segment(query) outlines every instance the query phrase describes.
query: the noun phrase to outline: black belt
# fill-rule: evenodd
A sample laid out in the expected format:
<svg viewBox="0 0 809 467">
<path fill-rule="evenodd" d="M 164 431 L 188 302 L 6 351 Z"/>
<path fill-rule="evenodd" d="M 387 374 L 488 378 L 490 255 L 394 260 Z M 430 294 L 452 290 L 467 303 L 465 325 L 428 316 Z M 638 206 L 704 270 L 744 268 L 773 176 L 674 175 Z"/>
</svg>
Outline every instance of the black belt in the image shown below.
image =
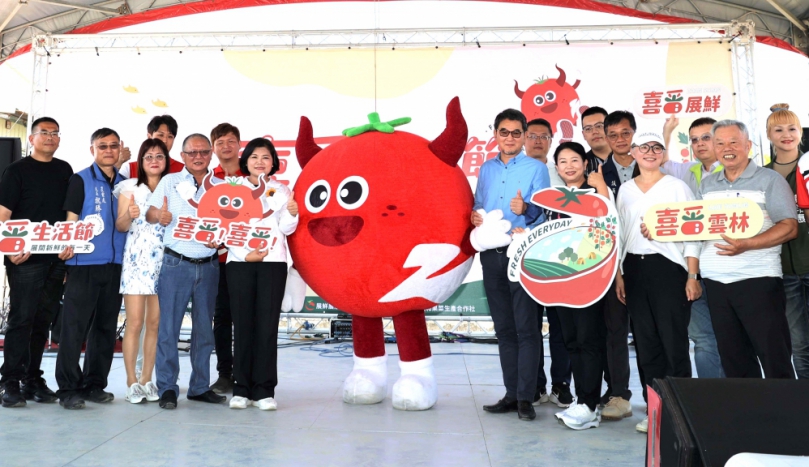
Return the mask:
<svg viewBox="0 0 809 467">
<path fill-rule="evenodd" d="M 178 258 L 181 260 L 189 262 L 193 264 L 202 264 L 211 262 L 218 259 L 218 254 L 216 253 L 208 257 L 200 258 L 193 258 L 185 256 L 173 250 L 166 246 L 164 249 L 165 254 Z"/>
</svg>

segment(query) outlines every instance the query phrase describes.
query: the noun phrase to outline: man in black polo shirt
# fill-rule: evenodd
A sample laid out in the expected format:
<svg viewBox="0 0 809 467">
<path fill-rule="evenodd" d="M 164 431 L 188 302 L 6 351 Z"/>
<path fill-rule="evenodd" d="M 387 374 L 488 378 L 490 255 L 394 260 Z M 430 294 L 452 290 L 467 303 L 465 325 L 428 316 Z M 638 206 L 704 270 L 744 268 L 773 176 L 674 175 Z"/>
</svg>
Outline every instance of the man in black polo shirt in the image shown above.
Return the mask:
<svg viewBox="0 0 809 467">
<path fill-rule="evenodd" d="M 10 287 L 10 307 L 4 345 L 4 361 L 0 371 L 0 381 L 5 389 L 2 399 L 2 407 L 24 407 L 28 398 L 40 402 L 56 402 L 56 396 L 47 386 L 40 367 L 50 324 L 58 310 L 66 269 L 64 261 L 73 255 L 72 249 L 68 248 L 59 254 L 22 254 L 6 256 L 4 260 Z M 33 147 L 32 155 L 13 163 L 3 172 L 0 184 L 0 221 L 27 219 L 33 222 L 47 221 L 51 224 L 67 219 L 63 206 L 69 179 L 73 173 L 69 164 L 53 156 L 60 144 L 59 125 L 53 118 L 43 117 L 34 121 L 29 141 Z"/>
</svg>

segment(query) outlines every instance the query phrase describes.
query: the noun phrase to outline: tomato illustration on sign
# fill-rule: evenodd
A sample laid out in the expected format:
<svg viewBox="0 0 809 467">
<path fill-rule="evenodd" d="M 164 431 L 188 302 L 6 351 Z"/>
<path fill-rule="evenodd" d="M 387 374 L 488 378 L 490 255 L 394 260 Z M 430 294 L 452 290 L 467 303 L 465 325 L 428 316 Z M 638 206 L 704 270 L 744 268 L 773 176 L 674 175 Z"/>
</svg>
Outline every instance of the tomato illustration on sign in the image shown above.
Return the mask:
<svg viewBox="0 0 809 467">
<path fill-rule="evenodd" d="M 2 237 L 4 237 L 0 242 L 0 253 L 20 253 L 24 251 L 26 244 L 24 237 L 27 235 L 27 231 L 18 229 L 16 226 L 10 231 L 6 231 L 2 232 Z"/>
<path fill-rule="evenodd" d="M 604 198 L 592 193 L 592 190 L 581 190 L 574 187 L 570 188 L 564 187 L 555 187 L 551 189 L 542 190 L 533 194 L 530 200 L 535 204 L 545 207 L 553 211 L 562 212 L 571 215 L 591 216 L 598 217 L 605 216 L 608 212 L 608 206 Z"/>
<path fill-rule="evenodd" d="M 576 125 L 580 111 L 579 104 L 579 97 L 576 89 L 580 83 L 580 79 L 571 85 L 566 83 L 566 72 L 556 65 L 559 75 L 556 79 L 543 79 L 539 80 L 524 91 L 519 90 L 519 85 L 515 80 L 514 92 L 521 100 L 521 109 L 528 121 L 538 118 L 543 118 L 550 123 L 555 133 L 562 133 L 562 142 L 569 141 L 573 136 L 573 129 Z"/>
<path fill-rule="evenodd" d="M 616 207 L 611 201 L 595 193 L 593 189 L 583 190 L 573 187 L 555 187 L 541 190 L 532 195 L 531 202 L 553 211 L 565 214 L 570 218 L 553 220 L 534 228 L 523 243 L 515 241 L 509 249 L 512 259 L 508 270 L 520 271 L 509 278 L 513 281 L 519 281 L 533 299 L 546 306 L 562 306 L 574 308 L 581 308 L 591 305 L 601 299 L 610 288 L 618 265 L 618 248 L 619 228 Z"/>
<path fill-rule="evenodd" d="M 681 226 L 681 233 L 688 235 L 695 235 L 700 233 L 704 230 L 704 226 L 702 222 L 700 222 L 704 217 L 704 215 L 693 212 L 689 214 L 681 217 L 685 222 Z"/>
<path fill-rule="evenodd" d="M 216 238 L 214 232 L 219 228 L 212 224 L 205 223 L 199 227 L 199 231 L 195 234 L 195 240 L 202 243 L 207 243 L 212 241 Z"/>
<path fill-rule="evenodd" d="M 666 103 L 663 108 L 663 111 L 668 114 L 673 114 L 681 112 L 683 107 L 682 102 L 684 98 L 679 94 L 671 94 L 665 98 Z"/>
<path fill-rule="evenodd" d="M 252 234 L 252 238 L 248 241 L 248 247 L 254 249 L 263 249 L 267 247 L 270 236 L 270 232 L 256 232 Z"/>
<path fill-rule="evenodd" d="M 251 188 L 243 184 L 244 179 L 237 177 L 228 177 L 225 182 L 214 184 L 211 179 L 214 172 L 210 172 L 203 180 L 203 184 L 206 190 L 198 202 L 191 198 L 187 202 L 197 209 L 197 216 L 202 217 L 221 218 L 221 229 L 229 229 L 230 224 L 241 222 L 247 224 L 253 219 L 261 219 L 269 217 L 274 211 L 270 209 L 266 211 L 260 197 L 265 191 L 265 179 L 260 176 L 257 188 Z M 213 232 L 210 237 L 213 241 Z M 202 234 L 206 237 L 210 236 Z"/>
</svg>

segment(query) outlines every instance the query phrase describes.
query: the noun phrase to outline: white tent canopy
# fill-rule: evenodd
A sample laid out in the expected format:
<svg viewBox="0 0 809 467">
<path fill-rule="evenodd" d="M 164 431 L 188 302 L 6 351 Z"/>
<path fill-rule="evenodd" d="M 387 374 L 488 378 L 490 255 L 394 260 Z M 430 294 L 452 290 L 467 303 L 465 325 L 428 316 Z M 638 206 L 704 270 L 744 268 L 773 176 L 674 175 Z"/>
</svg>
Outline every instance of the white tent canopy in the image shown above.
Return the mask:
<svg viewBox="0 0 809 467">
<path fill-rule="evenodd" d="M 709 23 L 753 20 L 758 34 L 779 39 L 805 52 L 809 51 L 809 2 L 802 0 L 564 0 L 534 0 L 537 5 L 558 6 L 614 13 L 656 19 L 650 15 L 675 17 L 693 21 Z M 201 11 L 297 2 L 281 2 L 270 0 L 202 0 L 196 1 L 168 0 L 6 0 L 0 3 L 0 62 L 29 43 L 32 36 L 43 32 L 56 33 L 66 33 L 110 19 L 148 12 L 157 12 L 161 9 L 178 5 L 191 10 L 199 7 Z M 170 10 L 163 10 L 170 16 Z"/>
</svg>

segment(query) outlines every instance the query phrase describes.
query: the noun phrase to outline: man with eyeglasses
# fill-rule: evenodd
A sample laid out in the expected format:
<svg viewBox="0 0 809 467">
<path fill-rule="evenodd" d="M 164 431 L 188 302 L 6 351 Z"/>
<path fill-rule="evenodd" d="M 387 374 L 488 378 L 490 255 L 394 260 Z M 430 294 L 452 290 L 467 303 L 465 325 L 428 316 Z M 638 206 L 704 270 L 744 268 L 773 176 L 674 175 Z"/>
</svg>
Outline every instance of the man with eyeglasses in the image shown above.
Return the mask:
<svg viewBox="0 0 809 467">
<path fill-rule="evenodd" d="M 528 128 L 526 132 L 525 152 L 527 156 L 538 160 L 545 164 L 548 169 L 551 186 L 563 186 L 565 185 L 559 176 L 555 166 L 554 161 L 549 161 L 547 157 L 553 140 L 553 133 L 551 129 L 550 124 L 546 119 L 538 118 L 528 122 Z"/>
<path fill-rule="evenodd" d="M 733 239 L 723 234 L 721 240 L 704 241 L 700 257 L 700 270 L 707 289 L 709 308 L 724 372 L 728 378 L 761 378 L 763 369 L 766 378 L 795 379 L 791 358 L 791 341 L 786 312 L 786 303 L 780 254 L 783 243 L 796 238 L 798 231 L 797 212 L 793 193 L 785 179 L 773 170 L 759 167 L 748 156 L 752 146 L 746 126 L 741 122 L 733 120 L 722 120 L 712 126 L 713 145 L 718 159 L 724 166 L 723 170 L 702 180 L 697 198 L 707 200 L 721 199 L 731 197 L 746 197 L 758 203 L 764 213 L 764 226 L 755 236 L 745 239 Z"/>
<path fill-rule="evenodd" d="M 196 216 L 196 209 L 186 201 L 192 196 L 197 202 L 204 192 L 203 179 L 208 174 L 212 153 L 211 145 L 207 136 L 197 133 L 185 138 L 181 154 L 186 166 L 181 172 L 164 176 L 150 197 L 146 220 L 151 224 L 159 223 L 166 227 L 164 238 L 164 256 L 158 283 L 160 317 L 156 361 L 157 384 L 160 396 L 160 408 L 173 409 L 177 407 L 179 364 L 177 344 L 184 316 L 190 299 L 192 303 L 191 365 L 192 369 L 187 396 L 188 400 L 212 403 L 222 403 L 227 398 L 210 391 L 210 358 L 215 346 L 212 325 L 219 277 L 219 263 L 215 244 L 204 245 L 193 241 L 182 241 L 174 238 L 173 234 L 180 217 Z"/>
<path fill-rule="evenodd" d="M 626 305 L 620 301 L 616 292 L 611 292 L 606 295 L 605 314 L 605 322 L 607 330 L 606 353 L 609 376 L 608 388 L 601 401 L 604 406 L 602 413 L 602 420 L 622 420 L 633 415 L 630 401 L 632 393 L 629 387 L 630 372 L 629 363 L 628 335 L 631 327 Z M 604 121 L 605 136 L 611 151 L 602 166 L 602 176 L 617 199 L 620 186 L 631 179 L 635 166 L 635 162 L 631 154 L 633 136 L 636 130 L 636 122 L 633 114 L 626 111 L 616 111 L 607 115 Z M 638 365 L 639 377 L 643 381 L 643 373 Z M 636 345 L 636 352 L 640 351 Z"/>
<path fill-rule="evenodd" d="M 158 139 L 164 142 L 169 152 L 171 152 L 178 129 L 178 125 L 175 119 L 169 115 L 162 115 L 153 117 L 147 126 L 147 138 L 152 139 Z M 128 178 L 133 176 L 137 176 L 137 161 L 129 162 L 131 155 L 128 148 L 123 149 L 116 166 L 120 171 L 121 176 Z M 169 165 L 169 173 L 178 173 L 183 169 L 184 165 L 167 154 Z M 141 357 L 139 354 L 139 363 Z M 141 342 L 141 348 L 143 347 Z"/>
<path fill-rule="evenodd" d="M 5 387 L 2 399 L 2 407 L 25 407 L 27 399 L 42 403 L 57 401 L 56 395 L 46 384 L 40 367 L 50 325 L 58 311 L 66 269 L 64 261 L 72 256 L 71 248 L 56 254 L 37 254 L 25 253 L 4 256 L 4 260 L 10 289 L 10 306 L 3 350 L 4 360 L 0 372 L 0 386 Z M 51 117 L 42 117 L 33 122 L 29 143 L 34 147 L 31 155 L 9 165 L 3 173 L 0 183 L 0 222 L 25 218 L 35 223 L 46 221 L 51 224 L 67 219 L 63 206 L 72 169 L 68 163 L 53 157 L 60 144 L 59 124 Z"/>
<path fill-rule="evenodd" d="M 210 389 L 218 394 L 231 393 L 233 385 L 233 324 L 230 307 L 230 297 L 228 289 L 226 269 L 227 255 L 227 249 L 221 244 L 218 251 L 220 265 L 219 282 L 213 321 L 213 328 L 217 366 L 218 378 Z M 234 177 L 241 177 L 247 175 L 242 173 L 239 166 L 240 141 L 240 133 L 238 128 L 228 123 L 223 123 L 218 125 L 211 130 L 211 140 L 213 144 L 213 150 L 219 161 L 219 166 L 213 169 L 213 176 L 220 179 L 224 179 L 229 176 Z"/>
<path fill-rule="evenodd" d="M 537 387 L 537 375 L 539 350 L 542 340 L 538 322 L 537 305 L 517 282 L 511 282 L 507 276 L 508 259 L 506 247 L 481 252 L 480 256 L 485 291 L 498 342 L 500 361 L 506 393 L 502 399 L 495 404 L 482 406 L 484 410 L 491 413 L 505 413 L 517 410 L 520 420 L 532 420 L 537 416 L 532 405 Z M 503 218 L 511 223 L 512 228 L 519 227 L 525 228 L 544 221 L 544 213 L 539 207 L 529 202 L 532 193 L 550 186 L 547 166 L 535 159 L 526 156 L 523 150 L 527 125 L 523 113 L 513 109 L 507 109 L 496 116 L 494 135 L 500 150 L 498 156 L 485 162 L 480 169 L 471 221 L 474 226 L 480 226 L 483 221 L 479 209 L 489 212 L 498 209 L 503 212 Z"/>
<path fill-rule="evenodd" d="M 555 307 L 547 307 L 537 304 L 540 319 L 538 321 L 540 335 L 542 334 L 543 322 L 541 318 L 543 313 L 547 315 L 549 327 L 549 346 L 551 357 L 551 378 L 552 386 L 550 396 L 547 391 L 547 379 L 544 368 L 544 344 L 539 346 L 539 358 L 537 382 L 537 388 L 532 405 L 537 406 L 550 401 L 560 407 L 569 407 L 573 400 L 569 387 L 572 374 L 572 369 L 569 356 L 566 350 L 559 320 Z M 551 186 L 566 186 L 557 173 L 554 161 L 549 161 L 547 157 L 552 143 L 553 135 L 550 124 L 547 120 L 539 118 L 527 122 L 525 149 L 526 155 L 545 164 L 548 169 Z"/>
<path fill-rule="evenodd" d="M 115 167 L 121 148 L 120 136 L 110 128 L 101 128 L 92 134 L 90 151 L 95 160 L 92 165 L 71 177 L 64 205 L 68 221 L 82 220 L 101 224 L 104 228 L 92 238 L 94 251 L 76 255 L 67 261 L 67 279 L 65 286 L 60 343 L 56 364 L 56 377 L 59 387 L 58 396 L 64 409 L 83 409 L 86 400 L 97 403 L 111 402 L 115 395 L 104 391 L 113 358 L 118 320 L 123 296 L 119 293 L 123 253 L 126 235 L 114 228 L 118 212 L 118 200 L 112 193 L 115 185 L 124 180 L 118 173 Z M 79 366 L 82 346 L 87 341 L 83 373 Z"/>
<path fill-rule="evenodd" d="M 587 157 L 585 171 L 585 176 L 597 171 L 598 167 L 604 163 L 611 153 L 611 150 L 606 137 L 605 131 L 604 122 L 609 113 L 606 110 L 597 106 L 589 108 L 582 113 L 582 133 L 585 140 L 590 148 L 586 155 Z"/>
<path fill-rule="evenodd" d="M 712 140 L 711 129 L 716 120 L 709 117 L 703 117 L 693 121 L 689 128 L 689 136 L 692 154 L 697 161 L 683 163 L 671 161 L 668 154 L 664 154 L 663 167 L 664 172 L 685 181 L 695 195 L 699 192 L 699 188 L 703 180 L 713 173 L 720 172 L 724 167 L 717 161 Z M 689 338 L 694 341 L 694 359 L 698 377 L 703 378 L 723 378 L 725 375 L 723 370 L 708 306 L 706 288 L 703 280 L 699 280 L 703 292 L 697 300 L 692 303 L 691 310 L 691 318 L 688 329 Z M 663 135 L 667 148 L 670 141 L 671 136 L 679 123 L 678 119 L 672 115 L 665 123 Z"/>
</svg>

